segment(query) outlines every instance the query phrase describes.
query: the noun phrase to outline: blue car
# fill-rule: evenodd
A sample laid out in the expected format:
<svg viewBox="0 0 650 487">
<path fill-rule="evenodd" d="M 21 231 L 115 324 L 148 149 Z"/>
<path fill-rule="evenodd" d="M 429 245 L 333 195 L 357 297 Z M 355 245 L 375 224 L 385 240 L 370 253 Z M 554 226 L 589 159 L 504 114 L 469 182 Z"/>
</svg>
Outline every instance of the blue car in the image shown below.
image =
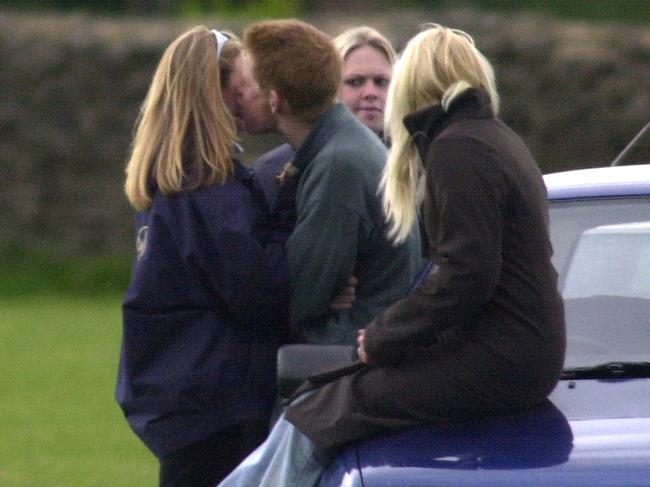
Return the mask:
<svg viewBox="0 0 650 487">
<path fill-rule="evenodd" d="M 545 404 L 533 410 L 442 427 L 419 428 L 354 444 L 339 454 L 321 477 L 320 487 L 374 487 L 585 486 L 650 486 L 650 164 L 570 171 L 545 175 L 550 202 L 551 235 L 555 250 L 554 263 L 560 275 L 560 287 L 565 300 L 567 323 L 567 353 L 563 378 Z"/>
</svg>

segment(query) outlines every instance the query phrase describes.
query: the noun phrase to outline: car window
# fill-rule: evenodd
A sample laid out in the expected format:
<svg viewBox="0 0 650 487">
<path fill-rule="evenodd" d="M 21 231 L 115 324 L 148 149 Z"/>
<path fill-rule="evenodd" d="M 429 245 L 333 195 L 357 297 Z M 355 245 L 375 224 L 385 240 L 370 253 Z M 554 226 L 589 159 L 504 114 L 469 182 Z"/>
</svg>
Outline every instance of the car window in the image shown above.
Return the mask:
<svg viewBox="0 0 650 487">
<path fill-rule="evenodd" d="M 650 299 L 650 222 L 635 222 L 627 224 L 609 225 L 600 226 L 584 231 L 579 238 L 568 265 L 562 292 L 565 299 L 582 298 L 600 295 L 614 295 Z"/>
<path fill-rule="evenodd" d="M 554 263 L 560 275 L 559 288 L 564 297 L 567 323 L 567 366 L 586 366 L 613 360 L 650 360 L 650 198 L 632 197 L 628 198 L 565 201 L 555 202 L 550 206 L 551 236 L 555 250 Z"/>
</svg>

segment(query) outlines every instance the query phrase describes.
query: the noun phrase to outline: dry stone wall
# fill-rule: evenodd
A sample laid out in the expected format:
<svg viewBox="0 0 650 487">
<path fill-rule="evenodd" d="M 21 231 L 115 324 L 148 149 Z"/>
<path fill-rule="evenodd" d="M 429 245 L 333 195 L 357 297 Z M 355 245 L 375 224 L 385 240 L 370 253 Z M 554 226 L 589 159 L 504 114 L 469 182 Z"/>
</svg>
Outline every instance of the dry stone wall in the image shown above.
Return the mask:
<svg viewBox="0 0 650 487">
<path fill-rule="evenodd" d="M 132 245 L 131 224 L 133 215 L 122 193 L 123 172 L 134 121 L 159 57 L 168 42 L 192 24 L 223 25 L 217 18 L 190 21 L 102 18 L 79 15 L 38 15 L 0 11 L 0 220 L 0 252 L 11 247 L 44 249 L 64 255 L 89 255 L 130 251 Z M 503 101 L 502 116 L 525 138 L 544 171 L 608 164 L 650 117 L 650 27 L 594 26 L 572 23 L 558 23 L 542 17 L 508 17 L 467 12 L 427 13 L 397 12 L 377 18 L 320 18 L 313 22 L 334 36 L 349 25 L 365 23 L 378 27 L 401 47 L 423 21 L 435 21 L 462 28 L 473 34 L 481 48 L 495 66 Z M 278 140 L 244 138 L 248 163 Z M 650 161 L 650 143 L 642 144 L 634 157 Z M 240 34 L 242 24 L 227 22 L 227 27 Z"/>
</svg>

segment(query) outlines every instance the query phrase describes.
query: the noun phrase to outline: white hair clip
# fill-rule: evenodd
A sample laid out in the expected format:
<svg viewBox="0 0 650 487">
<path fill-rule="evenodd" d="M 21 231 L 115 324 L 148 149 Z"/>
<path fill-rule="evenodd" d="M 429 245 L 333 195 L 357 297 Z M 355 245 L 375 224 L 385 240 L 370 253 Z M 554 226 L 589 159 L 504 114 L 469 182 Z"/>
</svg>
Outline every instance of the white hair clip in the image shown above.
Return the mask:
<svg viewBox="0 0 650 487">
<path fill-rule="evenodd" d="M 225 44 L 229 41 L 229 37 L 226 35 L 215 29 L 211 30 L 211 32 L 214 36 L 216 40 L 217 46 L 217 58 L 219 58 L 222 50 Z"/>
</svg>

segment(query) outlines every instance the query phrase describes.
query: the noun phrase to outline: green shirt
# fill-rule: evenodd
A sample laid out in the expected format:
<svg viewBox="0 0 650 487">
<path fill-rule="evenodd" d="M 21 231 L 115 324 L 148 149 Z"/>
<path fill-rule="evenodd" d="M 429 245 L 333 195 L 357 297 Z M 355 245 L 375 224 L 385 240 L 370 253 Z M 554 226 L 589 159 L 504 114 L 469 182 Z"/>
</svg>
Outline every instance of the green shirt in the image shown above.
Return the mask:
<svg viewBox="0 0 650 487">
<path fill-rule="evenodd" d="M 386 159 L 386 148 L 378 137 L 358 121 L 344 105 L 338 104 L 321 116 L 296 153 L 293 163 L 301 172 L 296 198 L 297 212 L 297 225 L 287 243 L 288 261 L 291 280 L 291 325 L 307 342 L 335 344 L 355 344 L 357 329 L 363 328 L 380 312 L 395 301 L 403 297 L 422 266 L 419 231 L 417 227 L 403 244 L 396 246 L 387 238 L 387 228 L 378 187 Z M 357 278 L 356 300 L 349 311 L 334 313 L 329 308 L 329 303 L 347 284 L 351 275 Z"/>
</svg>

